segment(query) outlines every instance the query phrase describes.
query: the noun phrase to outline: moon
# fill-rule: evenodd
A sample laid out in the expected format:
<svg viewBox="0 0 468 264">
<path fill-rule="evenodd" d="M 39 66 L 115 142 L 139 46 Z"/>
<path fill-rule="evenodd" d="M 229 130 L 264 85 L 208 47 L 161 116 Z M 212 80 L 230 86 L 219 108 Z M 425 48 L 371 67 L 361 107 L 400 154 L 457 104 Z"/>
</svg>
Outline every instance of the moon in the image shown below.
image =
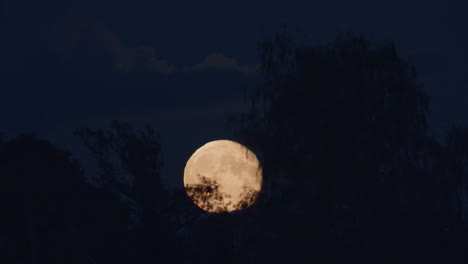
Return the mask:
<svg viewBox="0 0 468 264">
<path fill-rule="evenodd" d="M 193 153 L 187 162 L 184 171 L 184 177 L 183 179 L 186 193 L 198 207 L 208 212 L 216 213 L 237 211 L 247 208 L 254 204 L 261 190 L 263 181 L 262 170 L 259 161 L 254 153 L 246 147 L 236 142 L 229 140 L 218 140 L 209 142 L 202 146 Z"/>
</svg>

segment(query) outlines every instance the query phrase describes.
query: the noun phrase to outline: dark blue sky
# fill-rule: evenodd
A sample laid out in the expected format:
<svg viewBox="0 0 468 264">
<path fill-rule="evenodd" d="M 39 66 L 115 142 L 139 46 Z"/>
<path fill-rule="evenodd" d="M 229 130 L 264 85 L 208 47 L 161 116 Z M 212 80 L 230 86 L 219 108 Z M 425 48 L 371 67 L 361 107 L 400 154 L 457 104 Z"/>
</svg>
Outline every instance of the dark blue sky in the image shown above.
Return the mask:
<svg viewBox="0 0 468 264">
<path fill-rule="evenodd" d="M 161 130 L 166 164 L 165 174 L 171 185 L 177 185 L 182 176 L 184 162 L 197 147 L 210 140 L 230 137 L 230 131 L 225 128 L 225 114 L 243 110 L 242 89 L 254 87 L 259 81 L 257 70 L 257 43 L 279 31 L 286 25 L 289 32 L 299 41 L 312 44 L 329 40 L 338 34 L 347 31 L 362 33 L 376 40 L 394 40 L 401 55 L 413 61 L 431 98 L 430 119 L 431 130 L 439 136 L 449 120 L 464 123 L 468 121 L 468 18 L 468 2 L 464 0 L 436 1 L 369 1 L 348 1 L 340 0 L 318 1 L 159 1 L 149 0 L 113 1 L 3 0 L 1 27 L 1 57 L 0 130 L 7 135 L 31 131 L 48 138 L 70 150 L 81 158 L 85 156 L 77 140 L 71 134 L 74 128 L 84 125 L 95 127 L 106 126 L 111 119 L 127 120 L 138 124 L 148 122 Z M 77 73 L 82 79 L 69 79 Z"/>
</svg>

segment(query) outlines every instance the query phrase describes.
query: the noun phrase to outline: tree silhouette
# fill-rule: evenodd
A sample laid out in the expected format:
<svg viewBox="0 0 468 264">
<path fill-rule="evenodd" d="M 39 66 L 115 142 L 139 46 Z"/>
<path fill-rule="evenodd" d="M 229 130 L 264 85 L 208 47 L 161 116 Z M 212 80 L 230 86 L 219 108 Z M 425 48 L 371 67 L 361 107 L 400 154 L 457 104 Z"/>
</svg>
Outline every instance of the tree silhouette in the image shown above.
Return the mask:
<svg viewBox="0 0 468 264">
<path fill-rule="evenodd" d="M 451 177 L 452 190 L 455 195 L 454 202 L 457 213 L 457 217 L 461 222 L 466 222 L 468 217 L 468 205 L 465 200 L 468 196 L 468 126 L 451 125 L 447 131 L 446 140 L 446 153 L 447 157 L 446 159 L 447 163 L 446 165 L 448 174 L 447 177 Z"/>
<path fill-rule="evenodd" d="M 195 184 L 187 184 L 185 187 L 187 195 L 192 199 L 194 203 L 202 209 L 206 211 L 213 212 L 227 212 L 229 204 L 225 204 L 224 201 L 225 198 L 229 198 L 229 196 L 221 192 L 219 183 L 215 180 L 199 174 L 197 176 L 200 182 L 201 183 Z"/>
<path fill-rule="evenodd" d="M 233 201 L 225 201 L 225 199 L 231 200 L 231 195 L 224 193 L 220 190 L 220 184 L 215 180 L 202 175 L 198 174 L 199 183 L 195 184 L 186 184 L 185 189 L 187 194 L 197 206 L 206 211 L 215 213 L 228 212 Z M 241 187 L 242 191 L 239 195 L 237 203 L 232 206 L 232 211 L 236 211 L 243 210 L 254 204 L 259 195 L 259 192 L 248 186 L 244 185 Z"/>
<path fill-rule="evenodd" d="M 156 209 L 158 203 L 164 198 L 165 192 L 161 185 L 160 173 L 161 175 L 162 162 L 160 150 L 159 136 L 152 127 L 146 126 L 144 130 L 136 131 L 130 124 L 116 121 L 112 121 L 110 129 L 100 130 L 94 130 L 87 128 L 77 129 L 75 133 L 84 143 L 92 153 L 98 163 L 101 173 L 104 188 L 110 188 L 116 192 L 125 194 L 136 201 L 138 207 L 139 216 L 144 218 L 145 214 L 149 214 Z M 122 177 L 122 170 L 124 175 L 126 173 L 128 178 Z"/>
<path fill-rule="evenodd" d="M 177 262 L 299 262 L 340 263 L 351 261 L 361 263 L 384 263 L 429 262 L 466 263 L 468 239 L 468 127 L 459 125 L 448 127 L 445 142 L 441 143 L 428 134 L 426 117 L 429 101 L 411 63 L 400 56 L 393 42 L 375 42 L 361 36 L 345 34 L 328 43 L 311 46 L 301 46 L 282 34 L 259 45 L 263 83 L 248 96 L 249 109 L 234 120 L 238 141 L 256 151 L 262 164 L 263 180 L 262 194 L 244 185 L 237 204 L 224 203 L 233 198 L 224 193 L 219 182 L 198 174 L 198 183 L 170 193 L 161 185 L 162 154 L 159 134 L 150 125 L 138 130 L 128 123 L 115 121 L 109 127 L 101 129 L 81 128 L 75 132 L 96 160 L 99 170 L 98 178 L 91 178 L 70 155 L 49 142 L 30 135 L 21 135 L 9 140 L 0 138 L 0 263 L 151 263 L 167 259 Z M 202 209 L 216 213 L 206 213 L 194 207 L 188 196 Z M 127 81 L 138 79 L 142 83 L 143 74 L 131 77 Z M 228 207 L 236 210 L 226 214 Z"/>
<path fill-rule="evenodd" d="M 243 210 L 254 204 L 254 202 L 258 199 L 260 192 L 246 185 L 242 185 L 242 191 L 239 197 L 241 197 L 240 201 L 235 205 L 234 206 L 234 210 Z"/>
<path fill-rule="evenodd" d="M 113 121 L 110 128 L 94 130 L 87 128 L 76 129 L 75 133 L 89 149 L 97 161 L 100 170 L 102 190 L 109 193 L 112 198 L 127 207 L 126 217 L 131 223 L 131 232 L 126 232 L 128 237 L 123 239 L 124 243 L 132 243 L 134 252 L 133 258 L 139 261 L 170 253 L 171 243 L 175 243 L 171 233 L 175 232 L 175 227 L 171 221 L 170 211 L 167 194 L 161 183 L 161 170 L 162 166 L 161 149 L 159 135 L 150 125 L 140 130 L 135 129 L 128 123 Z M 163 243 L 166 247 L 160 247 Z"/>
<path fill-rule="evenodd" d="M 2 263 L 41 263 L 60 262 L 79 263 L 86 255 L 73 236 L 72 230 L 79 226 L 80 204 L 84 196 L 86 185 L 81 169 L 78 163 L 70 158 L 69 154 L 57 148 L 50 143 L 28 135 L 22 135 L 4 143 L 0 148 L 0 208 L 2 215 L 0 222 L 0 233 L 5 247 L 0 247 Z"/>
<path fill-rule="evenodd" d="M 300 46 L 285 35 L 280 35 L 260 46 L 264 82 L 249 95 L 249 109 L 237 119 L 239 141 L 258 150 L 262 161 L 265 178 L 265 194 L 260 204 L 263 217 L 274 220 L 260 227 L 278 235 L 284 241 L 298 241 L 306 239 L 317 248 L 315 257 L 325 256 L 337 249 L 369 262 L 400 261 L 406 256 L 424 256 L 424 248 L 442 246 L 443 213 L 433 208 L 443 200 L 443 194 L 437 188 L 442 179 L 438 173 L 443 167 L 441 147 L 427 132 L 427 113 L 429 101 L 411 63 L 399 55 L 394 44 L 373 42 L 361 36 L 346 34 L 329 43 L 312 46 Z M 306 250 L 297 253 L 295 249 L 303 249 L 300 244 L 292 242 L 284 246 L 287 252 L 311 257 L 312 253 Z M 390 259 L 381 259 L 389 248 L 393 249 Z M 374 241 L 381 241 L 385 246 L 377 247 Z M 463 185 L 459 176 L 458 185 Z"/>
</svg>

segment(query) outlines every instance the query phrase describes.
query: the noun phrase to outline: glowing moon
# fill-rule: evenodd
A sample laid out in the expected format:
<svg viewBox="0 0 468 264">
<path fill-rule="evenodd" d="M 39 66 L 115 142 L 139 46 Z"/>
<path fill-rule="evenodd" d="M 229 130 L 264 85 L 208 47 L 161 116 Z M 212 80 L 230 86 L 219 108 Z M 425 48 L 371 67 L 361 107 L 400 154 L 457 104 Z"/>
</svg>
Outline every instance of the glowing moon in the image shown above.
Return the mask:
<svg viewBox="0 0 468 264">
<path fill-rule="evenodd" d="M 246 147 L 236 142 L 228 140 L 216 140 L 208 143 L 196 150 L 188 160 L 184 170 L 184 185 L 187 194 L 197 206 L 206 211 L 211 212 L 229 212 L 244 209 L 252 205 L 258 196 L 262 186 L 262 171 L 258 160 L 255 154 Z"/>
</svg>

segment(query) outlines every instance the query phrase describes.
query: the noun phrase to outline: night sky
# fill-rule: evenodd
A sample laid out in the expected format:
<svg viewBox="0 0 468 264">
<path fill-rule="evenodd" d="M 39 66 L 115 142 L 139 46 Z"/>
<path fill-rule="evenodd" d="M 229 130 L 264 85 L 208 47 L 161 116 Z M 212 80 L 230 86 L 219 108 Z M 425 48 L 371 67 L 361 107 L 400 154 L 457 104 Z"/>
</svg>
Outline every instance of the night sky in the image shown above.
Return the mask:
<svg viewBox="0 0 468 264">
<path fill-rule="evenodd" d="M 336 0 L 328 1 L 161 1 L 143 0 L 123 1 L 3 0 L 1 9 L 0 78 L 0 132 L 7 137 L 32 132 L 69 150 L 85 163 L 87 169 L 92 171 L 86 152 L 77 138 L 72 135 L 74 129 L 81 126 L 96 128 L 108 126 L 113 119 L 139 124 L 150 123 L 161 132 L 165 165 L 164 174 L 170 186 L 179 186 L 185 162 L 193 151 L 207 141 L 232 137 L 232 132 L 226 125 L 226 116 L 231 113 L 240 113 L 244 108 L 243 91 L 254 87 L 260 83 L 258 68 L 258 42 L 273 37 L 276 32 L 287 30 L 298 42 L 312 44 L 333 39 L 337 34 L 349 31 L 363 34 L 377 40 L 394 40 L 401 55 L 412 60 L 431 98 L 429 119 L 431 131 L 439 138 L 448 121 L 466 123 L 468 112 L 468 3 L 464 0 L 438 1 L 383 1 L 379 0 L 353 1 Z"/>
</svg>

